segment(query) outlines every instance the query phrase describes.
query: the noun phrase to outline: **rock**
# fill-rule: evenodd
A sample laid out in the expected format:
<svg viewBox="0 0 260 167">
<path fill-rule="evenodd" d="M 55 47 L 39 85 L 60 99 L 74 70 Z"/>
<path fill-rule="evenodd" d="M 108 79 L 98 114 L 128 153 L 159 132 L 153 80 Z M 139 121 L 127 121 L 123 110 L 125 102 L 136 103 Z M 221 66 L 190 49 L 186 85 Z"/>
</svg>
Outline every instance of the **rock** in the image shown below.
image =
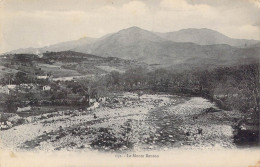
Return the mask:
<svg viewBox="0 0 260 167">
<path fill-rule="evenodd" d="M 12 127 L 13 125 L 11 122 L 7 121 L 6 122 L 6 123 L 8 127 Z"/>
<path fill-rule="evenodd" d="M 18 119 L 21 119 L 21 117 L 17 115 L 14 116 L 10 117 L 7 119 L 7 120 L 13 124 L 18 124 L 16 123 L 20 120 Z"/>
<path fill-rule="evenodd" d="M 1 129 L 7 129 L 10 128 L 6 125 L 1 125 Z"/>
<path fill-rule="evenodd" d="M 202 134 L 202 130 L 203 131 L 200 127 L 198 130 L 198 134 Z"/>
<path fill-rule="evenodd" d="M 127 149 L 127 146 L 123 145 L 125 146 L 122 146 L 122 149 Z"/>
</svg>

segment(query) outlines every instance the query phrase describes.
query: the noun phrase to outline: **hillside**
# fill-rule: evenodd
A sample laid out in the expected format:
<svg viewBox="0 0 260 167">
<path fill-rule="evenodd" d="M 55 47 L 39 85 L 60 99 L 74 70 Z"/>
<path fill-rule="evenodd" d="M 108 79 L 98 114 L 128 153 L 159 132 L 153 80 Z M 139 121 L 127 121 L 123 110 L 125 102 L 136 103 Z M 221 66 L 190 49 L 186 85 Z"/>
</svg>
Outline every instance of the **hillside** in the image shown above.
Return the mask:
<svg viewBox="0 0 260 167">
<path fill-rule="evenodd" d="M 0 73 L 3 74 L 9 73 L 14 74 L 19 71 L 26 73 L 35 73 L 38 75 L 52 74 L 54 78 L 63 77 L 88 76 L 95 75 L 97 76 L 100 75 L 105 74 L 112 71 L 124 72 L 125 70 L 139 66 L 147 66 L 145 64 L 130 60 L 124 60 L 114 57 L 106 57 L 106 58 L 89 54 L 80 53 L 72 51 L 64 51 L 62 52 L 47 52 L 41 55 L 29 54 L 9 54 L 5 55 L 0 58 L 0 66 L 2 67 Z"/>
</svg>

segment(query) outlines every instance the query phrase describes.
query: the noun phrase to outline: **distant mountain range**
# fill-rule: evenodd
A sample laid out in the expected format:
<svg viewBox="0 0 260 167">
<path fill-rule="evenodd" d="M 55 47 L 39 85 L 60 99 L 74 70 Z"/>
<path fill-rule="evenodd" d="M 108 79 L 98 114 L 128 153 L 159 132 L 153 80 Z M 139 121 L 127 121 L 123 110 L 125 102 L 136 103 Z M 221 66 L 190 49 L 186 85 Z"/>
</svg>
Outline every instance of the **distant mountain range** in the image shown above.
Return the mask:
<svg viewBox="0 0 260 167">
<path fill-rule="evenodd" d="M 178 31 L 174 32 L 162 33 L 157 33 L 157 35 L 166 39 L 176 42 L 190 42 L 201 45 L 208 45 L 221 44 L 225 44 L 236 47 L 247 47 L 258 43 L 258 45 L 260 41 L 254 40 L 240 39 L 236 39 L 230 38 L 216 31 L 204 28 L 200 29 L 197 29 L 191 28 L 189 29 L 185 29 Z"/>
<path fill-rule="evenodd" d="M 86 38 L 57 44 L 41 48 L 35 48 L 21 49 L 10 52 L 11 53 L 40 53 L 48 51 L 64 51 L 69 50 L 106 57 L 116 57 L 125 59 L 141 61 L 151 65 L 183 67 L 183 66 L 202 67 L 207 67 L 235 65 L 243 63 L 259 62 L 260 42 L 256 40 L 234 39 L 228 37 L 216 31 L 208 29 L 186 29 L 174 32 L 162 33 L 151 32 L 137 27 L 131 27 L 112 34 L 110 34 L 98 39 Z"/>
<path fill-rule="evenodd" d="M 47 52 L 47 51 L 52 52 L 66 51 L 75 49 L 76 48 L 81 46 L 85 46 L 96 41 L 98 39 L 85 37 L 78 40 L 69 41 L 65 42 L 58 43 L 53 45 L 47 46 L 40 48 L 31 48 L 33 47 L 27 48 L 23 48 L 11 51 L 12 52 L 7 52 L 12 54 L 15 53 L 30 53 L 35 54 Z"/>
</svg>

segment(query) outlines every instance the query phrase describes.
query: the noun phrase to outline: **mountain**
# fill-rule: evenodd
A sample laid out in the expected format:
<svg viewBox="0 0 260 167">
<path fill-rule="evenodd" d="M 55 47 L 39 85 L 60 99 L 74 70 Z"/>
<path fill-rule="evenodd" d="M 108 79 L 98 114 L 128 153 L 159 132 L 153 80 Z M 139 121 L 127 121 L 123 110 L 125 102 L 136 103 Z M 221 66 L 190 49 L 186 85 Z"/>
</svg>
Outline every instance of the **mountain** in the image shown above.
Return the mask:
<svg viewBox="0 0 260 167">
<path fill-rule="evenodd" d="M 56 44 L 46 47 L 41 48 L 40 51 L 41 52 L 51 51 L 56 52 L 62 51 L 71 50 L 75 49 L 76 47 L 83 46 L 87 45 L 96 41 L 98 39 L 86 37 L 84 38 L 82 38 L 78 40 L 70 41 Z"/>
<path fill-rule="evenodd" d="M 96 41 L 95 43 L 90 44 L 83 47 L 79 47 L 75 48 L 75 51 L 89 53 L 96 55 L 108 57 L 116 57 L 124 59 L 135 60 L 143 62 L 150 64 L 156 64 L 160 66 L 176 66 L 183 65 L 195 67 L 209 67 L 222 66 L 235 65 L 243 63 L 250 63 L 258 61 L 259 49 L 258 45 L 253 46 L 250 48 L 239 48 L 224 44 L 200 45 L 194 43 L 188 42 L 174 42 L 157 35 L 155 33 L 144 30 L 137 27 L 130 27 L 132 28 L 125 29 L 106 37 Z"/>
<path fill-rule="evenodd" d="M 101 38 L 88 41 L 86 39 L 53 45 L 52 46 L 38 49 L 41 52 L 55 50 L 69 50 L 105 57 L 116 57 L 121 59 L 134 60 L 152 65 L 158 67 L 166 67 L 173 66 L 177 69 L 182 69 L 195 67 L 202 68 L 211 68 L 219 66 L 226 66 L 244 64 L 259 62 L 259 58 L 260 48 L 258 42 L 260 41 L 243 40 L 233 39 L 226 36 L 215 31 L 207 29 L 189 29 L 168 33 L 155 33 L 136 27 L 131 27 L 112 34 L 107 35 Z M 243 45 L 243 47 L 238 47 L 238 45 Z"/>
<path fill-rule="evenodd" d="M 204 45 L 223 44 L 227 44 L 231 46 L 240 47 L 247 47 L 251 45 L 259 44 L 259 41 L 255 40 L 237 39 L 233 39 L 226 36 L 216 31 L 204 28 L 200 29 L 197 29 L 192 28 L 188 29 L 184 29 L 179 31 L 164 33 L 155 33 L 159 36 L 166 39 L 176 42 L 190 42 L 195 43 L 200 45 Z"/>
<path fill-rule="evenodd" d="M 89 53 L 101 56 L 110 57 L 117 57 L 127 59 L 137 59 L 141 56 L 145 56 L 144 54 L 144 47 L 148 46 L 150 42 L 161 42 L 166 41 L 166 40 L 158 36 L 153 33 L 143 29 L 136 27 L 130 27 L 132 28 L 124 29 L 116 33 L 110 35 L 105 38 L 102 38 L 94 43 L 90 44 L 91 45 L 82 46 L 75 48 L 74 51 L 86 53 Z"/>
<path fill-rule="evenodd" d="M 18 53 L 35 53 L 33 54 L 39 53 L 43 53 L 48 51 L 49 52 L 55 52 L 71 50 L 75 49 L 76 47 L 85 46 L 91 43 L 96 41 L 98 39 L 93 38 L 85 37 L 78 40 L 75 40 L 71 41 L 63 42 L 56 44 L 48 46 L 47 46 L 40 48 L 30 48 L 20 49 L 14 50 L 10 52 L 8 52 L 9 54 Z"/>
</svg>

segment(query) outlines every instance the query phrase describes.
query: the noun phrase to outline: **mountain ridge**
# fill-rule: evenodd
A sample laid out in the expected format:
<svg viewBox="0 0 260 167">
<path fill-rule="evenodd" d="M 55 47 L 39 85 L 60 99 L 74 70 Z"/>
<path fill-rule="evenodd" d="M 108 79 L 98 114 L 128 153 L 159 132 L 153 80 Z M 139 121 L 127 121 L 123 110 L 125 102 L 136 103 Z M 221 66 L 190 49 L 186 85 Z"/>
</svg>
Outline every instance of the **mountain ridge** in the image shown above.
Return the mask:
<svg viewBox="0 0 260 167">
<path fill-rule="evenodd" d="M 201 45 L 225 44 L 227 44 L 231 46 L 240 47 L 250 47 L 256 45 L 260 45 L 260 41 L 256 40 L 242 39 L 237 39 L 231 38 L 217 31 L 206 28 L 191 28 L 183 29 L 176 31 L 168 32 L 164 33 L 156 32 L 151 32 L 147 30 L 145 30 L 136 26 L 134 26 L 129 28 L 123 29 L 115 33 L 113 33 L 107 34 L 99 38 L 91 38 L 89 37 L 76 40 L 68 41 L 55 44 L 48 46 L 37 48 L 30 47 L 28 48 L 22 48 L 7 52 L 2 54 L 11 53 L 35 53 L 39 52 L 42 53 L 48 51 L 64 51 L 69 50 L 82 51 L 85 46 L 91 44 L 109 37 L 114 34 L 119 33 L 123 31 L 140 31 L 153 33 L 155 35 L 163 39 L 168 40 L 175 42 L 189 42 Z M 202 37 L 205 36 L 205 31 L 212 33 L 207 37 Z M 213 34 L 220 36 L 222 36 L 218 38 L 214 37 L 211 36 L 215 36 Z M 186 34 L 193 34 L 193 36 L 190 35 L 190 37 Z M 220 39 L 222 40 L 215 40 L 217 39 L 221 38 Z M 195 33 L 195 38 L 194 36 Z M 211 38 L 209 39 L 206 38 Z M 203 40 L 201 41 L 198 40 Z"/>
<path fill-rule="evenodd" d="M 255 40 L 243 39 L 237 39 L 231 38 L 214 30 L 206 28 L 199 28 L 201 29 L 193 28 L 187 28 L 189 29 L 184 29 L 177 31 L 162 33 L 155 33 L 158 35 L 166 39 L 176 42 L 190 42 L 195 43 L 201 45 L 223 44 L 227 44 L 231 46 L 240 47 L 245 47 L 259 43 L 260 41 Z"/>
<path fill-rule="evenodd" d="M 86 39 L 86 43 L 75 41 L 69 44 L 69 46 L 65 45 L 68 49 L 72 51 L 95 55 L 105 57 L 115 57 L 128 60 L 134 60 L 149 64 L 157 64 L 160 66 L 171 66 L 180 67 L 184 65 L 204 68 L 205 67 L 227 66 L 231 65 L 246 64 L 254 62 L 259 62 L 259 58 L 260 48 L 257 42 L 246 46 L 238 47 L 233 46 L 220 42 L 226 39 L 226 43 L 234 40 L 213 30 L 205 29 L 200 30 L 196 29 L 189 29 L 177 31 L 177 38 L 171 39 L 174 35 L 168 35 L 167 37 L 158 35 L 156 33 L 145 30 L 138 27 L 131 27 L 105 36 L 98 39 L 95 39 L 91 42 Z M 63 49 L 58 47 L 63 45 L 62 44 L 58 44 L 51 47 L 59 51 Z M 197 44 L 195 40 L 200 40 L 202 43 L 206 41 L 207 45 Z M 182 42 L 178 41 L 179 38 Z M 45 47 L 42 51 L 46 50 Z M 180 36 L 184 36 L 181 39 Z M 176 33 L 174 32 L 170 34 Z"/>
</svg>

